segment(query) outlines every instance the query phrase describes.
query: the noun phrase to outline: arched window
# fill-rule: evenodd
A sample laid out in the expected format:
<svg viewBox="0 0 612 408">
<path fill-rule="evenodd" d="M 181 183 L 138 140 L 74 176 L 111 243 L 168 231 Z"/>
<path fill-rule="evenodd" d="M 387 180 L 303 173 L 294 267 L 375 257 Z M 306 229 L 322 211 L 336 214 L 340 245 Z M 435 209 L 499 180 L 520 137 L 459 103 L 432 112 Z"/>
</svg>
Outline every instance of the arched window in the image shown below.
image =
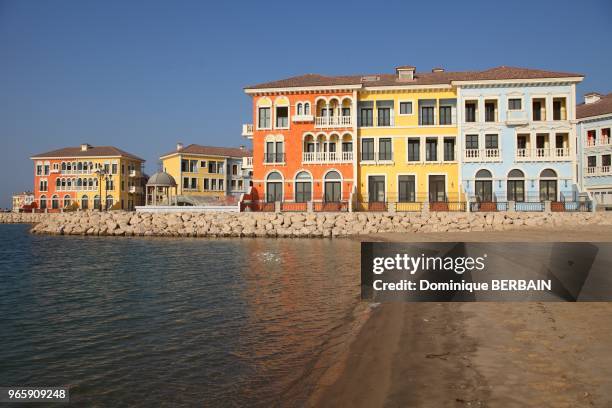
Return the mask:
<svg viewBox="0 0 612 408">
<path fill-rule="evenodd" d="M 81 199 L 81 208 L 84 210 L 88 209 L 88 197 L 87 195 L 83 195 Z"/>
<path fill-rule="evenodd" d="M 70 190 L 72 186 L 72 181 L 69 177 L 67 180 L 67 182 L 66 186 L 68 190 Z"/>
<path fill-rule="evenodd" d="M 540 201 L 557 201 L 558 192 L 557 185 L 557 174 L 554 170 L 550 169 L 544 169 L 540 174 L 540 180 L 539 184 L 540 190 Z"/>
<path fill-rule="evenodd" d="M 517 169 L 513 169 L 508 173 L 507 190 L 507 201 L 524 202 L 525 200 L 525 184 L 524 175 L 523 171 Z"/>
<path fill-rule="evenodd" d="M 61 169 L 62 171 L 66 171 L 67 170 L 67 166 L 66 162 L 62 162 L 61 165 Z"/>
<path fill-rule="evenodd" d="M 95 195 L 94 198 L 94 209 L 100 210 L 100 197 L 99 195 Z"/>
<path fill-rule="evenodd" d="M 296 109 L 296 114 L 299 116 L 303 115 L 303 107 L 302 103 L 298 103 Z"/>
<path fill-rule="evenodd" d="M 59 197 L 57 195 L 53 195 L 52 198 L 52 209 L 59 209 Z"/>
<path fill-rule="evenodd" d="M 310 103 L 308 102 L 307 101 L 304 105 L 304 115 L 310 115 Z"/>
<path fill-rule="evenodd" d="M 342 184 L 340 175 L 337 171 L 333 170 L 327 173 L 324 178 L 325 179 L 324 186 L 324 202 L 340 202 L 342 198 Z"/>
<path fill-rule="evenodd" d="M 57 179 L 56 180 L 56 189 L 60 189 L 61 185 L 61 179 L 59 178 Z"/>
<path fill-rule="evenodd" d="M 72 169 L 72 166 L 70 162 L 68 164 L 67 162 L 66 169 L 69 173 Z"/>
<path fill-rule="evenodd" d="M 475 188 L 475 192 L 476 198 L 478 202 L 493 202 L 492 185 L 492 174 L 489 170 L 481 169 L 476 174 Z"/>
<path fill-rule="evenodd" d="M 67 179 L 63 178 L 61 180 L 61 186 L 62 190 L 65 190 L 66 188 L 66 180 Z"/>
<path fill-rule="evenodd" d="M 280 173 L 276 172 L 272 172 L 267 176 L 266 189 L 266 201 L 271 202 L 282 201 L 283 196 L 282 189 L 282 177 Z"/>
<path fill-rule="evenodd" d="M 41 195 L 40 200 L 40 209 L 44 210 L 45 209 L 47 208 L 47 200 L 45 195 Z"/>
<path fill-rule="evenodd" d="M 77 189 L 80 190 L 82 189 L 83 185 L 83 179 L 79 178 L 77 180 Z"/>
<path fill-rule="evenodd" d="M 64 207 L 69 207 L 71 204 L 71 199 L 70 195 L 65 195 L 64 198 Z"/>
<path fill-rule="evenodd" d="M 305 171 L 301 171 L 296 175 L 295 180 L 295 202 L 306 202 L 311 201 L 312 197 L 312 179 L 309 173 Z"/>
<path fill-rule="evenodd" d="M 484 169 L 480 169 L 476 174 L 476 178 L 492 178 L 492 173 L 488 170 Z"/>
<path fill-rule="evenodd" d="M 83 164 L 82 162 L 78 162 L 77 167 L 77 168 L 80 173 L 83 169 Z"/>
</svg>

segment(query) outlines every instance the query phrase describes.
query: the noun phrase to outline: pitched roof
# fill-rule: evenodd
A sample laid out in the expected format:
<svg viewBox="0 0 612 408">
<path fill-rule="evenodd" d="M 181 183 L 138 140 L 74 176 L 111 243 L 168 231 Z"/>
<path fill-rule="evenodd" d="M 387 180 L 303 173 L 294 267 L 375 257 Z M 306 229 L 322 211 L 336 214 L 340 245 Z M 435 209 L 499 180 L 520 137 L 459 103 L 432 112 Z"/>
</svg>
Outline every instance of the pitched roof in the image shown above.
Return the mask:
<svg viewBox="0 0 612 408">
<path fill-rule="evenodd" d="M 360 85 L 364 87 L 415 85 L 449 85 L 454 81 L 504 80 L 582 77 L 582 74 L 549 71 L 515 67 L 501 66 L 482 71 L 443 72 L 415 72 L 413 80 L 399 80 L 396 74 L 374 74 L 339 76 L 326 76 L 318 74 L 307 74 L 270 82 L 262 83 L 246 87 L 245 89 L 260 89 L 329 86 L 343 86 Z"/>
<path fill-rule="evenodd" d="M 224 147 L 204 146 L 195 144 L 190 144 L 179 151 L 175 150 L 167 153 L 161 156 L 162 157 L 180 153 L 183 154 L 189 154 L 208 155 L 212 156 L 235 157 L 248 157 L 252 155 L 252 152 L 250 150 L 242 148 Z"/>
<path fill-rule="evenodd" d="M 145 160 L 137 156 L 122 150 L 113 146 L 89 146 L 87 150 L 82 150 L 80 146 L 75 147 L 67 147 L 35 155 L 31 158 L 66 158 L 89 157 L 111 157 L 120 156 L 142 161 L 146 161 Z"/>
<path fill-rule="evenodd" d="M 587 104 L 583 103 L 576 106 L 576 116 L 578 119 L 607 114 L 612 114 L 612 93 L 608 94 L 604 96 L 601 96 L 599 101 Z"/>
</svg>

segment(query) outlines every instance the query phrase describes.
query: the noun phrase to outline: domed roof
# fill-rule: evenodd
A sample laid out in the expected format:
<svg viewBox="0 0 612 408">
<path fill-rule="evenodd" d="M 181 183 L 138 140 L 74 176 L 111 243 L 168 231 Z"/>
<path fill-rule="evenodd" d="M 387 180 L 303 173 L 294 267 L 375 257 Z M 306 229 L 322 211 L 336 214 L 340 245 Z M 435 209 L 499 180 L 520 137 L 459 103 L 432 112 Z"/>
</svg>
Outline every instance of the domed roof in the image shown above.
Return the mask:
<svg viewBox="0 0 612 408">
<path fill-rule="evenodd" d="M 173 177 L 169 174 L 165 172 L 157 172 L 148 179 L 147 186 L 166 186 L 173 187 L 177 186 L 176 182 Z"/>
</svg>

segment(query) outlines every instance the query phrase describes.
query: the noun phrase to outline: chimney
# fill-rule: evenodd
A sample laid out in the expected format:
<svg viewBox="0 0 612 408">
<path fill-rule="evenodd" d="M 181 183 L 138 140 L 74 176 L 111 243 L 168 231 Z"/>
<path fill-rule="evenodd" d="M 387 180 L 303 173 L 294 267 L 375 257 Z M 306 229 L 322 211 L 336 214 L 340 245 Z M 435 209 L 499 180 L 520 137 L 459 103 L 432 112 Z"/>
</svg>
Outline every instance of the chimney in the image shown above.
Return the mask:
<svg viewBox="0 0 612 408">
<path fill-rule="evenodd" d="M 585 104 L 589 104 L 597 102 L 600 100 L 602 95 L 596 92 L 591 92 L 584 95 L 585 103 Z"/>
<path fill-rule="evenodd" d="M 240 150 L 244 150 L 245 148 L 245 146 L 243 145 L 241 145 L 239 146 Z"/>
<path fill-rule="evenodd" d="M 179 151 L 183 150 L 183 144 L 180 142 L 179 141 L 176 145 L 176 150 Z"/>
<path fill-rule="evenodd" d="M 433 68 L 432 69 L 432 73 L 440 73 L 444 72 L 444 68 L 439 67 L 435 67 Z"/>
<path fill-rule="evenodd" d="M 85 143 L 80 145 L 81 149 L 81 151 L 87 151 L 92 147 L 89 144 Z"/>
<path fill-rule="evenodd" d="M 416 68 L 413 66 L 401 66 L 396 68 L 397 79 L 400 80 L 406 81 L 410 81 L 414 80 L 414 75 Z"/>
</svg>

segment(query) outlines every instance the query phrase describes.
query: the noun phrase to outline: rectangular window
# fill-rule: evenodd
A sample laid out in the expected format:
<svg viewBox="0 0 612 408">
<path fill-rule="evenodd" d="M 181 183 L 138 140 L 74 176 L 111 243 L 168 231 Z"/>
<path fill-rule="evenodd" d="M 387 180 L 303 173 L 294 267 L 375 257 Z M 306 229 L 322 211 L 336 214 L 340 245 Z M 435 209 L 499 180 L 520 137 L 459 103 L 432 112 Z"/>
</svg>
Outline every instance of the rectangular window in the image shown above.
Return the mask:
<svg viewBox="0 0 612 408">
<path fill-rule="evenodd" d="M 237 175 L 238 173 L 238 165 L 234 164 L 232 166 L 232 175 Z"/>
<path fill-rule="evenodd" d="M 478 149 L 478 135 L 465 135 L 465 148 L 468 149 Z"/>
<path fill-rule="evenodd" d="M 231 189 L 234 190 L 236 189 L 236 180 L 232 179 L 231 182 Z"/>
<path fill-rule="evenodd" d="M 532 107 L 533 113 L 533 120 L 536 121 L 541 121 L 542 119 L 542 103 L 539 101 L 533 101 Z"/>
<path fill-rule="evenodd" d="M 210 189 L 209 180 L 208 178 L 204 178 L 203 181 L 203 188 L 204 190 L 208 190 Z"/>
<path fill-rule="evenodd" d="M 36 174 L 39 176 L 41 176 L 43 172 L 43 168 L 42 165 L 37 165 L 36 168 Z"/>
<path fill-rule="evenodd" d="M 215 179 L 211 179 L 211 190 L 217 190 L 217 180 Z"/>
<path fill-rule="evenodd" d="M 284 162 L 284 153 L 283 142 L 276 142 L 275 145 L 275 162 L 280 163 Z"/>
<path fill-rule="evenodd" d="M 432 106 L 422 106 L 420 110 L 420 118 L 419 116 L 420 123 L 419 123 L 421 126 L 434 125 L 434 107 Z"/>
<path fill-rule="evenodd" d="M 190 166 L 189 171 L 192 172 L 197 172 L 197 167 L 198 161 L 196 160 L 190 160 Z"/>
<path fill-rule="evenodd" d="M 360 126 L 365 127 L 369 127 L 373 126 L 373 109 L 371 108 L 361 108 L 360 111 Z"/>
<path fill-rule="evenodd" d="M 189 170 L 189 160 L 181 160 L 181 171 L 184 172 L 188 172 Z"/>
<path fill-rule="evenodd" d="M 118 165 L 116 164 L 112 164 L 112 174 L 117 174 L 118 170 Z"/>
<path fill-rule="evenodd" d="M 380 138 L 379 141 L 379 160 L 392 160 L 392 139 L 390 138 Z"/>
<path fill-rule="evenodd" d="M 413 109 L 412 102 L 400 102 L 400 115 L 410 115 L 413 113 Z"/>
<path fill-rule="evenodd" d="M 447 161 L 454 161 L 455 159 L 455 138 L 444 138 L 444 160 Z"/>
<path fill-rule="evenodd" d="M 439 124 L 442 125 L 448 125 L 452 124 L 452 107 L 450 106 L 440 106 L 439 111 Z"/>
<path fill-rule="evenodd" d="M 508 109 L 511 110 L 521 110 L 522 108 L 522 100 L 519 98 L 513 98 L 508 100 Z"/>
<path fill-rule="evenodd" d="M 488 149 L 498 149 L 498 135 L 494 134 L 486 134 L 485 137 L 485 148 Z"/>
<path fill-rule="evenodd" d="M 524 180 L 508 180 L 507 184 L 508 188 L 508 201 L 523 202 L 525 201 Z"/>
<path fill-rule="evenodd" d="M 224 181 L 223 179 L 219 179 L 218 182 L 218 186 L 220 191 L 224 190 L 225 186 L 224 188 Z"/>
<path fill-rule="evenodd" d="M 277 107 L 276 110 L 276 127 L 279 128 L 286 128 L 289 126 L 288 123 L 288 107 Z"/>
<path fill-rule="evenodd" d="M 345 117 L 349 117 L 351 114 L 351 109 L 347 107 L 343 107 L 342 110 L 342 116 Z"/>
<path fill-rule="evenodd" d="M 426 161 L 437 161 L 437 152 L 438 142 L 437 138 L 427 138 L 426 141 Z"/>
<path fill-rule="evenodd" d="M 242 180 L 238 180 L 238 189 L 242 190 L 243 186 L 243 182 Z"/>
<path fill-rule="evenodd" d="M 496 104 L 493 102 L 485 102 L 485 121 L 488 122 L 495 122 L 496 120 L 495 114 L 496 112 Z"/>
<path fill-rule="evenodd" d="M 213 161 L 209 161 L 208 166 L 208 172 L 212 174 L 215 174 L 217 171 L 216 164 L 217 163 Z"/>
<path fill-rule="evenodd" d="M 353 146 L 352 142 L 342 142 L 342 152 L 352 152 L 353 148 Z"/>
<path fill-rule="evenodd" d="M 418 138 L 412 138 L 408 139 L 408 160 L 409 162 L 416 161 L 420 161 L 420 139 Z"/>
<path fill-rule="evenodd" d="M 596 167 L 596 156 L 588 156 L 587 159 L 588 163 L 588 167 Z"/>
<path fill-rule="evenodd" d="M 403 176 L 399 176 L 398 181 L 399 202 L 416 202 L 415 179 L 415 175 L 405 175 Z"/>
<path fill-rule="evenodd" d="M 382 107 L 384 108 L 378 108 L 377 113 L 378 111 L 378 126 L 390 126 L 391 124 L 391 109 L 386 107 Z"/>
<path fill-rule="evenodd" d="M 270 129 L 271 127 L 271 111 L 269 107 L 264 107 L 266 108 L 259 108 L 258 115 L 258 127 L 261 129 Z"/>
<path fill-rule="evenodd" d="M 611 155 L 609 154 L 604 154 L 606 155 L 602 155 L 602 166 L 607 167 L 609 167 L 611 164 Z"/>
<path fill-rule="evenodd" d="M 201 161 L 200 163 L 200 167 L 203 169 L 206 169 L 206 161 Z"/>
<path fill-rule="evenodd" d="M 370 161 L 374 160 L 374 139 L 362 139 L 362 160 L 366 161 Z"/>
<path fill-rule="evenodd" d="M 190 188 L 195 190 L 196 188 L 197 190 L 197 178 L 191 178 Z"/>
<path fill-rule="evenodd" d="M 184 189 L 188 189 L 189 187 L 189 179 L 188 177 L 184 177 L 183 180 L 183 187 Z"/>
<path fill-rule="evenodd" d="M 465 122 L 476 122 L 476 110 L 477 105 L 476 102 L 466 102 L 465 107 Z"/>
</svg>

